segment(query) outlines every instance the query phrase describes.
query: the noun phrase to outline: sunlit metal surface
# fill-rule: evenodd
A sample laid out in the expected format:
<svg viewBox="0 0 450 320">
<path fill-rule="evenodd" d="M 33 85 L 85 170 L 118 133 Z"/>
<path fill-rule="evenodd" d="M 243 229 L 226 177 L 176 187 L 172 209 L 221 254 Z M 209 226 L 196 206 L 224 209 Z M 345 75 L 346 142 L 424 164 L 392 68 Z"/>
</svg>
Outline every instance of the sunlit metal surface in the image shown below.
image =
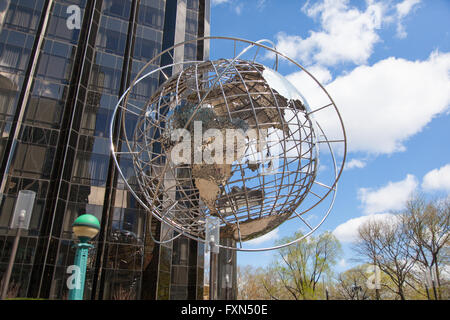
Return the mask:
<svg viewBox="0 0 450 320">
<path fill-rule="evenodd" d="M 257 42 L 225 37 L 206 37 L 178 44 L 155 57 L 144 67 L 119 101 L 113 115 L 110 131 L 112 152 L 121 178 L 138 202 L 155 217 L 187 236 L 198 241 L 205 241 L 205 218 L 216 215 L 221 221 L 221 234 L 233 238 L 240 245 L 229 249 L 247 251 L 259 251 L 279 248 L 301 240 L 316 230 L 330 213 L 336 194 L 338 180 L 342 172 L 346 155 L 346 136 L 342 120 L 334 102 L 324 88 L 310 73 L 297 63 L 264 43 L 272 44 L 265 39 Z M 231 57 L 210 61 L 174 62 L 164 67 L 150 67 L 164 55 L 169 55 L 175 47 L 201 40 L 227 42 L 234 48 Z M 286 222 L 307 228 L 303 237 L 290 243 L 266 248 L 245 248 L 245 241 L 257 238 L 273 230 Z M 307 100 L 309 92 L 301 92 L 277 71 L 280 64 L 290 64 L 323 93 L 320 105 L 310 106 Z M 205 151 L 214 156 L 221 152 L 208 150 L 222 136 L 227 137 L 227 132 L 245 132 L 244 144 L 232 144 L 232 152 L 223 141 L 224 152 L 233 155 L 233 161 L 212 162 L 204 157 Z M 145 105 L 139 105 L 133 101 L 133 95 L 138 93 L 138 85 L 146 79 L 161 74 L 165 79 Z M 113 142 L 112 130 L 116 124 L 121 125 L 122 141 L 120 151 Z M 308 221 L 308 212 L 315 207 L 322 215 L 315 223 Z M 133 161 L 134 172 L 123 172 L 119 161 Z M 187 152 L 177 153 L 180 141 L 189 147 Z M 324 116 L 325 127 L 320 125 L 321 112 Z M 170 76 L 172 70 L 183 70 Z M 181 133 L 189 135 L 180 140 Z M 320 171 L 319 161 L 325 164 Z M 272 61 L 273 67 L 264 66 Z"/>
</svg>

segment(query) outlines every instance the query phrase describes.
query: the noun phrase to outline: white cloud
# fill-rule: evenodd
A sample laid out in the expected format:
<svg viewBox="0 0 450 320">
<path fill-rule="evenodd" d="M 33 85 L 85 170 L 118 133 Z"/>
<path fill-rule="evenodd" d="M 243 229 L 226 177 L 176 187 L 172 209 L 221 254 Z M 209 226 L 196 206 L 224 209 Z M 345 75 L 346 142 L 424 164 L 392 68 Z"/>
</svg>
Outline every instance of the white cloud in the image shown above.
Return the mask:
<svg viewBox="0 0 450 320">
<path fill-rule="evenodd" d="M 279 239 L 279 228 L 277 228 L 262 236 L 252 240 L 246 241 L 245 244 L 250 245 L 258 245 L 266 242 L 275 240 Z"/>
<path fill-rule="evenodd" d="M 336 227 L 333 233 L 339 241 L 345 243 L 354 242 L 357 238 L 358 233 L 358 229 L 360 226 L 368 221 L 378 221 L 380 220 L 395 221 L 396 217 L 395 215 L 387 213 L 381 213 L 383 214 L 378 214 L 366 216 L 363 216 L 356 218 L 351 219 L 343 223 Z"/>
<path fill-rule="evenodd" d="M 439 190 L 450 191 L 450 163 L 440 168 L 432 170 L 425 175 L 423 179 L 422 186 L 423 189 L 429 191 Z"/>
<path fill-rule="evenodd" d="M 400 38 L 405 38 L 407 35 L 406 31 L 402 23 L 402 20 L 422 1 L 420 0 L 405 0 L 396 5 L 397 21 L 397 36 Z"/>
<path fill-rule="evenodd" d="M 307 65 L 318 63 L 322 65 L 329 66 L 344 62 L 350 62 L 358 65 L 365 64 L 372 53 L 375 45 L 381 40 L 377 32 L 385 25 L 397 23 L 397 37 L 404 38 L 407 34 L 403 22 L 408 15 L 417 7 L 421 0 L 405 0 L 396 4 L 391 1 L 366 0 L 366 7 L 362 10 L 351 5 L 349 0 L 323 0 L 319 1 L 307 1 L 301 10 L 309 17 L 320 21 L 320 30 L 310 31 L 309 36 L 304 38 L 298 35 L 291 35 L 281 32 L 276 35 L 277 49 L 291 57 L 298 60 Z"/>
<path fill-rule="evenodd" d="M 227 4 L 233 8 L 235 13 L 238 15 L 241 15 L 244 7 L 244 2 L 242 2 L 239 0 L 212 0 L 211 2 L 212 6 L 222 5 L 223 4 Z M 265 6 L 264 1 L 263 0 L 261 4 L 259 1 L 257 5 L 258 9 L 261 9 Z"/>
<path fill-rule="evenodd" d="M 418 133 L 435 117 L 449 110 L 450 100 L 450 53 L 432 52 L 428 59 L 415 61 L 392 57 L 380 61 L 370 66 L 361 65 L 349 72 L 334 79 L 326 66 L 342 62 L 350 61 L 358 64 L 365 63 L 372 53 L 374 44 L 380 40 L 376 32 L 383 22 L 390 23 L 395 21 L 399 23 L 418 6 L 419 0 L 405 0 L 394 5 L 391 1 L 368 1 L 364 11 L 351 6 L 347 0 L 321 0 L 304 6 L 303 11 L 311 17 L 320 17 L 321 30 L 311 32 L 310 36 L 305 39 L 297 35 L 277 34 L 277 49 L 284 52 L 291 58 L 304 60 L 309 64 L 308 69 L 327 89 L 339 109 L 346 130 L 349 152 L 363 152 L 376 155 L 405 151 L 404 143 L 411 137 Z M 309 80 L 305 71 L 299 71 L 286 76 L 306 98 L 312 108 L 316 109 L 329 103 L 328 98 L 314 82 Z M 329 138 L 341 139 L 340 123 L 330 107 L 314 115 L 326 132 Z"/>
<path fill-rule="evenodd" d="M 435 117 L 449 110 L 450 102 L 450 53 L 433 52 L 427 60 L 421 61 L 411 61 L 392 57 L 378 62 L 371 66 L 359 66 L 347 74 L 338 77 L 325 87 L 335 102 L 342 117 L 346 131 L 348 143 L 348 150 L 352 152 L 359 151 L 371 154 L 389 154 L 405 150 L 404 142 L 411 137 L 419 132 Z M 304 72 L 299 72 L 286 76 L 307 99 L 312 109 L 316 109 L 329 103 L 328 99 L 318 86 L 309 80 Z M 340 133 L 339 123 L 332 109 L 328 108 L 313 114 L 330 138 L 338 138 Z M 329 81 L 324 70 L 322 67 L 322 77 Z"/>
<path fill-rule="evenodd" d="M 228 3 L 232 0 L 213 0 L 211 1 L 212 5 L 217 5 L 225 3 Z"/>
<path fill-rule="evenodd" d="M 348 266 L 347 262 L 345 258 L 342 258 L 340 261 L 339 259 L 338 266 L 342 268 L 346 268 Z"/>
<path fill-rule="evenodd" d="M 345 169 L 348 170 L 355 168 L 364 168 L 366 166 L 366 162 L 362 160 L 358 159 L 353 159 L 345 163 Z"/>
<path fill-rule="evenodd" d="M 314 109 L 318 107 L 328 103 L 329 101 L 319 86 L 305 71 L 299 71 L 286 75 L 286 79 L 290 81 L 296 88 L 306 99 L 310 106 Z M 307 70 L 320 84 L 324 85 L 328 84 L 332 80 L 332 76 L 329 70 L 323 66 L 317 65 L 309 66 Z M 314 118 L 315 114 L 312 115 Z"/>
<path fill-rule="evenodd" d="M 414 175 L 408 174 L 405 179 L 397 182 L 389 182 L 387 185 L 375 190 L 368 188 L 362 188 L 358 190 L 358 197 L 362 204 L 364 214 L 372 214 L 389 211 L 400 210 L 403 208 L 411 193 L 417 188 L 418 184 L 417 178 Z"/>
<path fill-rule="evenodd" d="M 328 84 L 332 79 L 332 75 L 328 69 L 320 65 L 314 65 L 309 67 L 308 68 L 308 72 L 322 84 Z M 305 85 L 308 85 L 309 80 L 309 76 L 303 71 L 299 71 L 286 76 L 288 80 L 295 84 L 300 83 L 302 88 L 301 92 L 308 92 L 308 90 L 305 90 Z"/>
<path fill-rule="evenodd" d="M 284 33 L 280 33 L 276 36 L 277 40 L 277 49 L 286 54 L 292 58 L 301 60 L 303 63 L 308 64 L 318 63 L 324 65 L 333 65 L 342 62 L 352 62 L 358 64 L 365 63 L 372 53 L 374 44 L 381 40 L 375 31 L 381 27 L 383 15 L 386 9 L 384 3 L 370 1 L 365 11 L 361 11 L 354 7 L 350 7 L 347 0 L 324 0 L 310 5 L 309 2 L 303 7 L 303 11 L 310 17 L 319 19 L 321 24 L 321 31 L 310 31 L 309 37 L 305 38 L 295 35 L 288 35 Z"/>
<path fill-rule="evenodd" d="M 420 0 L 405 0 L 395 6 L 399 17 L 402 18 L 409 14 L 412 9 L 418 4 L 422 1 Z"/>
<path fill-rule="evenodd" d="M 240 4 L 236 4 L 235 7 L 235 11 L 237 15 L 240 15 L 242 13 L 243 7 L 243 3 L 238 3 Z"/>
<path fill-rule="evenodd" d="M 448 110 L 450 103 L 450 53 L 433 52 L 426 61 L 410 61 L 402 59 L 390 58 L 381 61 L 372 66 L 362 66 L 355 69 L 350 73 L 338 78 L 327 86 L 330 92 L 341 111 L 349 137 L 349 144 L 350 150 L 365 151 L 371 153 L 389 153 L 405 150 L 403 142 L 423 129 L 435 116 Z"/>
<path fill-rule="evenodd" d="M 259 0 L 257 1 L 257 5 L 256 5 L 258 10 L 263 10 L 265 8 L 266 4 L 266 0 Z"/>
</svg>

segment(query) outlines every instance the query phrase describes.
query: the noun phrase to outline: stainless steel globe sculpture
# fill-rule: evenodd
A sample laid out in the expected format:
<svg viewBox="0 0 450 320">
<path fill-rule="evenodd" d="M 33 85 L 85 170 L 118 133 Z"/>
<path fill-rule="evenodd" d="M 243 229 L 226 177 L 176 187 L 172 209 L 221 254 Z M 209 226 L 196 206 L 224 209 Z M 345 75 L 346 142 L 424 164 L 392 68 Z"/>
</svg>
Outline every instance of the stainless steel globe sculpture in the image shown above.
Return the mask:
<svg viewBox="0 0 450 320">
<path fill-rule="evenodd" d="M 161 53 L 144 67 L 117 105 L 111 125 L 111 144 L 115 161 L 124 182 L 137 200 L 155 217 L 179 232 L 198 241 L 205 241 L 205 218 L 215 216 L 221 220 L 221 235 L 232 238 L 241 245 L 230 249 L 254 251 L 278 248 L 246 249 L 241 244 L 259 237 L 273 230 L 286 221 L 298 220 L 310 229 L 308 235 L 320 225 L 329 213 L 333 204 L 338 180 L 343 168 L 346 148 L 345 132 L 338 110 L 324 88 L 305 69 L 273 48 L 264 45 L 265 40 L 254 42 L 232 38 L 206 37 L 195 41 L 221 40 L 234 43 L 233 57 L 209 61 L 175 62 L 171 53 L 177 47 L 188 43 L 179 44 Z M 303 95 L 284 77 L 277 71 L 280 58 L 291 62 L 317 83 L 330 100 L 313 110 Z M 133 90 L 142 80 L 161 74 L 165 80 L 144 104 L 133 101 Z M 336 139 L 336 130 L 333 130 L 333 140 L 329 139 L 315 117 L 315 113 L 330 109 L 336 116 L 340 137 Z M 324 213 L 323 219 L 314 227 L 302 216 L 332 194 L 331 201 Z M 329 156 L 333 169 L 327 182 L 318 181 L 319 158 Z M 121 125 L 123 142 L 119 151 L 113 139 L 114 125 Z M 127 177 L 120 163 L 120 157 L 126 157 L 131 161 L 134 172 Z M 172 62 L 163 67 L 150 67 L 164 55 L 170 55 Z M 259 55 L 264 63 L 269 57 L 276 60 L 272 69 L 256 59 Z M 340 162 L 338 167 L 332 144 L 339 144 Z M 325 147 L 324 156 L 318 149 L 322 143 Z M 236 54 L 238 43 L 244 47 Z M 256 54 L 252 53 L 253 59 L 248 59 L 249 54 L 256 49 Z M 313 200 L 304 201 L 311 195 Z"/>
</svg>

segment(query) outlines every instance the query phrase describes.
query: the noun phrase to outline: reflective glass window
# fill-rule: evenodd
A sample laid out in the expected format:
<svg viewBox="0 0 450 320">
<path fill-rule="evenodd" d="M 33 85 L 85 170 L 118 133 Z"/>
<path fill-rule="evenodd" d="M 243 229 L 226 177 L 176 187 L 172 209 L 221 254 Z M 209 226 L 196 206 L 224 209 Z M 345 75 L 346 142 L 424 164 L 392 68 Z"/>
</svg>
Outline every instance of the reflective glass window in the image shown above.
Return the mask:
<svg viewBox="0 0 450 320">
<path fill-rule="evenodd" d="M 52 148 L 44 146 L 33 145 L 23 144 L 19 144 L 16 150 L 13 162 L 13 174 L 29 177 L 42 178 L 49 178 L 51 174 L 55 150 Z"/>
<path fill-rule="evenodd" d="M 186 32 L 191 34 L 196 35 L 197 33 L 197 29 L 198 21 L 197 23 L 198 13 L 195 11 L 187 10 L 186 13 Z"/>
<path fill-rule="evenodd" d="M 187 0 L 187 8 L 190 9 L 197 10 L 199 6 L 199 0 Z"/>
<path fill-rule="evenodd" d="M 64 40 L 71 43 L 76 44 L 80 35 L 80 29 L 75 28 L 71 29 L 67 27 L 67 19 L 69 18 L 69 14 L 67 12 L 68 6 L 70 5 L 69 3 L 63 4 L 56 1 L 53 6 L 52 14 L 50 18 L 48 23 L 48 27 L 46 37 L 54 39 Z M 80 27 L 83 23 L 84 13 L 84 3 L 77 1 L 79 2 L 75 4 L 80 7 Z"/>
<path fill-rule="evenodd" d="M 97 37 L 97 48 L 104 50 L 106 52 L 115 54 L 123 56 L 125 52 L 125 48 L 127 39 L 128 21 L 124 21 L 114 18 L 102 16 L 102 18 L 99 30 Z"/>
<path fill-rule="evenodd" d="M 102 14 L 117 17 L 128 20 L 131 7 L 131 1 L 129 0 L 103 0 L 102 9 Z"/>
<path fill-rule="evenodd" d="M 164 13 L 163 9 L 145 5 L 142 5 L 139 9 L 138 23 L 144 25 L 152 27 L 156 29 L 162 29 L 163 27 L 164 17 Z"/>
<path fill-rule="evenodd" d="M 74 166 L 73 173 L 73 177 L 72 181 L 78 183 L 97 186 L 104 184 L 107 176 L 107 172 L 109 160 L 109 157 L 110 156 L 78 151 L 76 156 Z"/>
<path fill-rule="evenodd" d="M 5 26 L 12 29 L 22 30 L 27 32 L 36 30 L 38 25 L 42 7 L 44 1 L 40 0 L 38 1 L 10 1 L 6 18 Z"/>
</svg>

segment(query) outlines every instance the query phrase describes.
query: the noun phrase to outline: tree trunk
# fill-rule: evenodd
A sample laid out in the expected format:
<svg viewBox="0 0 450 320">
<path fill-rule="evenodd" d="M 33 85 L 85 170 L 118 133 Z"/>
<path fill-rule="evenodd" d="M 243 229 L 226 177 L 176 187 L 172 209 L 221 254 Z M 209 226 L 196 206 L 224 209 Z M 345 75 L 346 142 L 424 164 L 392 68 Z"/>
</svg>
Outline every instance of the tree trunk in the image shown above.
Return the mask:
<svg viewBox="0 0 450 320">
<path fill-rule="evenodd" d="M 401 300 L 406 300 L 404 294 L 403 290 L 403 286 L 401 285 L 400 285 L 398 287 L 398 293 L 399 295 Z"/>
</svg>

